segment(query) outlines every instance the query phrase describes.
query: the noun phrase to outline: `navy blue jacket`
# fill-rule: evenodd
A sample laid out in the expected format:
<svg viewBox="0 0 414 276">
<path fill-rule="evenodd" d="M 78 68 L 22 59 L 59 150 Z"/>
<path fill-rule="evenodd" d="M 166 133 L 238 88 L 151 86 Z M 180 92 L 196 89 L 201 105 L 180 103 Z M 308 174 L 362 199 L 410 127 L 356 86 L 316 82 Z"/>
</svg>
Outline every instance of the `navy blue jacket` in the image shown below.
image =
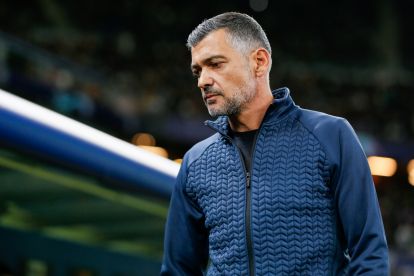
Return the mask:
<svg viewBox="0 0 414 276">
<path fill-rule="evenodd" d="M 252 157 L 251 175 L 246 172 L 240 152 L 228 135 L 229 127 L 227 118 L 223 116 L 206 124 L 217 130 L 216 134 L 194 146 L 185 156 L 172 195 L 166 227 L 162 275 L 202 275 L 206 270 L 208 275 L 388 275 L 388 259 L 387 246 L 378 201 L 366 157 L 354 131 L 346 120 L 318 112 L 303 109 L 295 105 L 286 87 L 274 91 L 274 102 L 267 112 L 255 139 Z"/>
</svg>

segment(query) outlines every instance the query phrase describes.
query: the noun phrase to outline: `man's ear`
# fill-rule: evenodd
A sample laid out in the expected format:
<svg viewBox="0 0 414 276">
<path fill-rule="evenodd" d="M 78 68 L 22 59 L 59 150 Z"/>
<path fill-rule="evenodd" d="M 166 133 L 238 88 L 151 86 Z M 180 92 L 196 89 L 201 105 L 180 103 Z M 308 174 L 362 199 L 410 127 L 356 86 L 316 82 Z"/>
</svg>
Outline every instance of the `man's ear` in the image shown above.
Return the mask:
<svg viewBox="0 0 414 276">
<path fill-rule="evenodd" d="M 271 62 L 271 58 L 269 52 L 265 49 L 263 48 L 259 48 L 253 52 L 254 70 L 256 77 L 261 77 L 267 74 L 270 68 Z"/>
</svg>

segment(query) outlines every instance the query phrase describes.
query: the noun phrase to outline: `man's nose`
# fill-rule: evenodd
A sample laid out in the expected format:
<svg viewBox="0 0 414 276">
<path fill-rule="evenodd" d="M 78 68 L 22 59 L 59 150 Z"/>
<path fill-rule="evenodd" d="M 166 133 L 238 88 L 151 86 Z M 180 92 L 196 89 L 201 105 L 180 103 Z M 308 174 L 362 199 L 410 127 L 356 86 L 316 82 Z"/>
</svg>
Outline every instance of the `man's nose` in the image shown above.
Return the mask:
<svg viewBox="0 0 414 276">
<path fill-rule="evenodd" d="M 213 80 L 211 76 L 208 71 L 209 70 L 202 70 L 198 79 L 198 86 L 200 89 L 204 89 L 207 86 L 211 86 L 213 84 Z"/>
</svg>

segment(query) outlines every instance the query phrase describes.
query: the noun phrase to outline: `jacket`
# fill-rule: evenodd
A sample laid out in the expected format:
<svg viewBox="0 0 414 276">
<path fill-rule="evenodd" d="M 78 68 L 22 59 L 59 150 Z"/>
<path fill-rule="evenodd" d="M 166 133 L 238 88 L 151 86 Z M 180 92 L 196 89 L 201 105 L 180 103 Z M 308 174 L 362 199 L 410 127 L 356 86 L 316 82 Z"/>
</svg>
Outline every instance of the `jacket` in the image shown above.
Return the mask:
<svg viewBox="0 0 414 276">
<path fill-rule="evenodd" d="M 287 88 L 273 90 L 274 102 L 265 115 L 254 142 L 250 174 L 246 170 L 239 151 L 230 138 L 228 119 L 224 116 L 206 123 L 218 132 L 192 147 L 185 156 L 172 194 L 166 228 L 161 275 L 203 275 L 207 266 L 207 275 L 388 275 L 388 250 L 379 205 L 366 157 L 355 133 L 350 125 L 345 119 L 301 108 L 294 103 Z"/>
</svg>

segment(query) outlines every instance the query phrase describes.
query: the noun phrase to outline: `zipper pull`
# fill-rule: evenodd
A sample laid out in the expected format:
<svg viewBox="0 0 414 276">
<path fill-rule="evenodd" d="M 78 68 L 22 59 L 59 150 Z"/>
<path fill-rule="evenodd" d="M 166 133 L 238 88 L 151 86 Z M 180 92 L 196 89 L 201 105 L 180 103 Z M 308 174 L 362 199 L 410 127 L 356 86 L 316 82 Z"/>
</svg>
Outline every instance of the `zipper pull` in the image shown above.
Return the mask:
<svg viewBox="0 0 414 276">
<path fill-rule="evenodd" d="M 246 181 L 247 179 L 246 187 L 249 188 L 250 188 L 250 174 L 248 171 L 246 174 Z"/>
</svg>

